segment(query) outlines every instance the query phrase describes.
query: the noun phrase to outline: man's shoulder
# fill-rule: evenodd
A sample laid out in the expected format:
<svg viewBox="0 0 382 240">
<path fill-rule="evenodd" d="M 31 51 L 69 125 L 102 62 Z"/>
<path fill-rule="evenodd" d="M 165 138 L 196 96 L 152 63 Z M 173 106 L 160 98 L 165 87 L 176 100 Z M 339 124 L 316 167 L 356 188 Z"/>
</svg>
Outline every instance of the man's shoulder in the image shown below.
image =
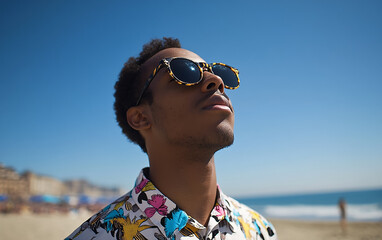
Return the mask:
<svg viewBox="0 0 382 240">
<path fill-rule="evenodd" d="M 113 230 L 112 226 L 120 219 L 125 219 L 130 212 L 135 213 L 139 210 L 137 206 L 133 204 L 131 197 L 131 190 L 130 192 L 122 196 L 110 204 L 105 207 L 100 211 L 92 216 L 77 228 L 73 233 L 68 236 L 65 240 L 71 240 L 104 239 L 115 239 Z"/>
<path fill-rule="evenodd" d="M 264 235 L 260 237 L 263 239 L 277 239 L 276 232 L 274 226 L 268 220 L 255 210 L 231 197 L 225 195 L 225 200 L 230 210 L 240 226 L 243 230 L 255 228 L 252 230 L 255 230 L 262 235 Z"/>
</svg>

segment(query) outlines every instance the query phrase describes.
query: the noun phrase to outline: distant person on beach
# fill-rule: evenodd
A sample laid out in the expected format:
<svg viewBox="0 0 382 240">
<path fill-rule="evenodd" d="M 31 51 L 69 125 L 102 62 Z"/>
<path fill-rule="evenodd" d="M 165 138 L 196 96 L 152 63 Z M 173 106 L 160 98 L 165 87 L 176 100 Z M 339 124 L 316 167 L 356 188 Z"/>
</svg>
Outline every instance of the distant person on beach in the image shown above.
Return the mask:
<svg viewBox="0 0 382 240">
<path fill-rule="evenodd" d="M 226 93 L 226 89 L 235 89 L 239 87 L 239 79 L 238 70 L 223 63 L 214 63 L 208 64 L 198 55 L 181 47 L 178 39 L 170 38 L 153 40 L 144 46 L 139 57 L 131 57 L 125 64 L 115 85 L 115 101 L 114 106 L 117 120 L 124 134 L 133 142 L 139 145 L 143 152 L 147 153 L 150 167 L 142 169 L 132 190 L 112 203 L 90 218 L 74 231 L 67 239 L 85 240 L 92 239 L 112 239 L 125 240 L 163 239 L 184 240 L 201 239 L 218 240 L 222 239 L 231 240 L 256 239 L 261 240 L 276 240 L 277 236 L 273 226 L 266 219 L 250 208 L 225 195 L 217 185 L 214 155 L 217 151 L 231 145 L 234 139 L 234 113 L 232 104 Z M 127 162 L 126 166 L 118 166 L 122 168 L 129 167 Z M 232 167 L 236 159 L 232 159 Z"/>
<path fill-rule="evenodd" d="M 340 198 L 339 203 L 338 201 L 338 205 L 340 212 L 340 224 L 343 234 L 346 234 L 347 223 L 346 218 L 346 203 L 344 198 Z"/>
</svg>

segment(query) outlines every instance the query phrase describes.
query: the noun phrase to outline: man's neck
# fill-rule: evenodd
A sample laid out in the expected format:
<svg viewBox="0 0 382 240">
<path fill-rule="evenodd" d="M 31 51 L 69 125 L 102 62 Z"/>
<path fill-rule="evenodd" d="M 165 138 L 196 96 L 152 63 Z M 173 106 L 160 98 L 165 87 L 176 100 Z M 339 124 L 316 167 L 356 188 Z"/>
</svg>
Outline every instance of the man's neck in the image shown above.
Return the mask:
<svg viewBox="0 0 382 240">
<path fill-rule="evenodd" d="M 196 155 L 195 152 L 186 154 L 187 153 L 177 154 L 173 151 L 168 151 L 172 154 L 164 154 L 161 156 L 149 154 L 150 162 L 150 179 L 159 190 L 176 204 L 180 208 L 199 222 L 206 226 L 211 212 L 215 204 L 217 188 L 215 166 L 213 154 L 202 154 Z"/>
</svg>

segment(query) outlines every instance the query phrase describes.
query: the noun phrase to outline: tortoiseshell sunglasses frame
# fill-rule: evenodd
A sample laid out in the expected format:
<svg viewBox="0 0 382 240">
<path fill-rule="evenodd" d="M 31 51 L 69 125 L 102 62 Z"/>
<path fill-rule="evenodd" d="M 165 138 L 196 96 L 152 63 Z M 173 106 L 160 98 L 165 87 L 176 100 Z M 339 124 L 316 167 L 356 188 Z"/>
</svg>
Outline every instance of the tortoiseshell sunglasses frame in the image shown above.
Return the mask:
<svg viewBox="0 0 382 240">
<path fill-rule="evenodd" d="M 156 75 L 163 67 L 166 67 L 169 74 L 178 84 L 189 86 L 195 85 L 201 82 L 201 81 L 203 77 L 203 69 L 209 69 L 207 70 L 213 73 L 212 66 L 217 65 L 221 65 L 227 67 L 232 70 L 235 74 L 238 82 L 238 84 L 236 87 L 232 87 L 225 85 L 224 86 L 225 88 L 234 90 L 238 88 L 240 84 L 239 73 L 238 69 L 232 67 L 223 63 L 213 63 L 209 64 L 204 62 L 195 62 L 191 60 L 186 58 L 177 57 L 174 57 L 170 58 L 165 58 L 160 61 L 158 65 L 153 71 L 146 82 L 137 101 L 136 106 L 138 106 L 145 92 Z M 175 59 L 185 59 L 192 62 L 197 66 L 198 66 L 200 74 L 200 77 L 198 81 L 194 83 L 188 83 L 183 81 L 175 76 L 171 69 L 170 62 Z"/>
</svg>

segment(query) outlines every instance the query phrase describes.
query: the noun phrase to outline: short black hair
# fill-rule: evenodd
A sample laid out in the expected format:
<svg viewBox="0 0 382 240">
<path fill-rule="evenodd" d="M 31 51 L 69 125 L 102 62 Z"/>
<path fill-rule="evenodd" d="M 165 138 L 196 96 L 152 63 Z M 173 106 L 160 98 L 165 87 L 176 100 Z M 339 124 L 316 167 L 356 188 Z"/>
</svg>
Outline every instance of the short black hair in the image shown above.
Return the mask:
<svg viewBox="0 0 382 240">
<path fill-rule="evenodd" d="M 180 48 L 181 46 L 178 39 L 169 37 L 163 37 L 163 39 L 154 39 L 143 46 L 143 48 L 138 57 L 130 57 L 120 72 L 118 81 L 114 85 L 115 90 L 114 97 L 115 97 L 114 108 L 116 116 L 116 119 L 124 134 L 133 142 L 137 144 L 141 147 L 142 151 L 147 153 L 147 151 L 144 139 L 139 132 L 131 127 L 127 121 L 126 113 L 129 108 L 135 105 L 142 89 L 144 83 L 140 83 L 138 78 L 142 64 L 146 62 L 150 58 L 160 51 L 167 48 Z M 148 91 L 145 95 L 146 101 L 151 95 Z"/>
</svg>

